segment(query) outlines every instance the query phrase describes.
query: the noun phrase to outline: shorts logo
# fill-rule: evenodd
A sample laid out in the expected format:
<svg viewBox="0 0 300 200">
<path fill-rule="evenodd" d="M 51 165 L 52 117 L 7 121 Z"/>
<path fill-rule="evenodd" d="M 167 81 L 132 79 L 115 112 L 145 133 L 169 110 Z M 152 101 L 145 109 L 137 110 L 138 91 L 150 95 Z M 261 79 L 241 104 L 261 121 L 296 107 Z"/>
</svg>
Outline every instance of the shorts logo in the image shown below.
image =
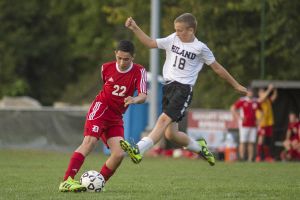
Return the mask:
<svg viewBox="0 0 300 200">
<path fill-rule="evenodd" d="M 99 131 L 99 127 L 95 125 L 93 125 L 92 130 L 92 131 L 97 133 Z"/>
</svg>

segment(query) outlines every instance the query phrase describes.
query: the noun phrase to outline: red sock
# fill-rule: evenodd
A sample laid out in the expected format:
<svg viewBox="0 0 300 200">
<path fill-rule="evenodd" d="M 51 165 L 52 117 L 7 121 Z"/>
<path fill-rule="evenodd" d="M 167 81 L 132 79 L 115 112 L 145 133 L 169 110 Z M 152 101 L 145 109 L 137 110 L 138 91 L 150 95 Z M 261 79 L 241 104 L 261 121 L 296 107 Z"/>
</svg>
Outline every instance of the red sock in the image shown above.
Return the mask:
<svg viewBox="0 0 300 200">
<path fill-rule="evenodd" d="M 73 180 L 75 176 L 80 169 L 83 163 L 85 158 L 82 154 L 78 152 L 74 152 L 70 160 L 67 171 L 65 173 L 64 180 L 66 180 L 69 176 L 73 178 Z"/>
<path fill-rule="evenodd" d="M 270 150 L 268 146 L 265 146 L 263 147 L 265 159 L 266 158 L 270 157 Z"/>
<path fill-rule="evenodd" d="M 105 180 L 105 182 L 107 182 L 111 176 L 115 173 L 115 170 L 113 170 L 109 169 L 106 165 L 106 162 L 102 167 L 101 171 L 100 172 L 103 176 Z"/>
<path fill-rule="evenodd" d="M 257 146 L 257 156 L 260 157 L 261 157 L 262 153 L 262 146 L 263 145 L 259 144 Z"/>
</svg>

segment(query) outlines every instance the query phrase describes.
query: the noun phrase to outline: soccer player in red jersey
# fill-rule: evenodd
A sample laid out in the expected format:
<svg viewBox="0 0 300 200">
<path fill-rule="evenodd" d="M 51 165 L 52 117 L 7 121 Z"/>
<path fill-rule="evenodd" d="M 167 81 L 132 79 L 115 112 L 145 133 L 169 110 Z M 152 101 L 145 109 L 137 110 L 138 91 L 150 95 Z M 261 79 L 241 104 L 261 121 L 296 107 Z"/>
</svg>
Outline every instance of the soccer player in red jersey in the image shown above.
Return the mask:
<svg viewBox="0 0 300 200">
<path fill-rule="evenodd" d="M 124 131 L 122 115 L 126 110 L 130 104 L 137 104 L 145 102 L 147 95 L 147 90 L 146 85 L 147 81 L 146 76 L 146 71 L 141 65 L 133 63 L 134 57 L 134 45 L 129 41 L 123 40 L 119 42 L 115 52 L 116 61 L 109 62 L 102 65 L 101 74 L 103 85 L 102 89 L 96 97 L 91 105 L 86 117 L 86 121 L 84 129 L 84 138 L 82 143 L 75 151 L 71 157 L 68 167 L 65 173 L 64 180 L 59 187 L 59 191 L 65 192 L 70 191 L 82 191 L 86 189 L 78 182 L 74 180 L 75 175 L 77 174 L 84 162 L 85 158 L 95 147 L 99 139 L 110 149 L 111 153 L 109 157 L 104 164 L 100 172 L 107 182 L 114 173 L 121 163 L 124 157 L 124 153 L 119 144 L 120 140 L 124 138 Z M 134 93 L 137 89 L 138 95 L 134 97 Z"/>
<path fill-rule="evenodd" d="M 240 140 L 239 149 L 239 155 L 241 160 L 245 160 L 246 144 L 247 146 L 247 150 L 248 154 L 247 158 L 249 162 L 253 161 L 254 151 L 254 145 L 256 141 L 257 131 L 257 123 L 256 112 L 259 108 L 261 110 L 260 106 L 256 99 L 253 98 L 253 90 L 249 87 L 247 96 L 243 97 L 239 99 L 231 106 L 231 110 L 233 114 L 234 118 L 241 122 L 239 129 L 239 142 Z M 239 110 L 241 112 L 236 112 Z"/>
<path fill-rule="evenodd" d="M 300 124 L 299 119 L 298 119 L 296 114 L 292 112 L 289 115 L 289 119 L 288 128 L 286 133 L 286 137 L 283 143 L 285 149 L 284 154 L 284 159 L 289 160 L 293 160 L 300 159 L 299 157 L 300 155 Z"/>
</svg>

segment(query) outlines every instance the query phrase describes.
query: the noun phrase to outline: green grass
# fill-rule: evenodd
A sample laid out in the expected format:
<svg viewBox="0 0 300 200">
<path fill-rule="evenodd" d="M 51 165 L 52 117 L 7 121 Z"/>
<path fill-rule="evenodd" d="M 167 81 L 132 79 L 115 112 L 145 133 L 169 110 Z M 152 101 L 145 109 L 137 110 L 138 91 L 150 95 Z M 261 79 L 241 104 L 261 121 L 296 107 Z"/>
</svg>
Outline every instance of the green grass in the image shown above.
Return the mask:
<svg viewBox="0 0 300 200">
<path fill-rule="evenodd" d="M 216 166 L 211 167 L 205 162 L 201 160 L 176 159 L 166 158 L 145 158 L 140 165 L 136 165 L 132 164 L 129 158 L 126 158 L 117 172 L 106 185 L 106 192 L 98 193 L 62 193 L 58 192 L 58 187 L 68 163 L 71 153 L 21 150 L 0 150 L 0 199 L 6 200 L 11 199 L 78 199 L 82 200 L 86 199 L 90 200 L 95 199 L 140 199 L 144 200 L 171 199 L 223 199 L 284 199 L 291 200 L 300 198 L 300 163 L 231 163 L 217 162 Z M 79 174 L 86 170 L 92 169 L 99 170 L 107 157 L 101 154 L 94 153 L 88 157 Z"/>
</svg>

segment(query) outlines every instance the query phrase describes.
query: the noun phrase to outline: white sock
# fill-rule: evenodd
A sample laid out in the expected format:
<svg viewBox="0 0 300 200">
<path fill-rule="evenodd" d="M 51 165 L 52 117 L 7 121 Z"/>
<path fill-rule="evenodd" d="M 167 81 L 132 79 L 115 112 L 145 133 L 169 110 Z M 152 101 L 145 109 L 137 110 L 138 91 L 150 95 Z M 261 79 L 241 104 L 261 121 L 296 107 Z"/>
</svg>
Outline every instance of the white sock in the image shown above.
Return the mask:
<svg viewBox="0 0 300 200">
<path fill-rule="evenodd" d="M 189 138 L 190 140 L 188 146 L 185 148 L 193 152 L 198 153 L 201 151 L 201 147 L 198 142 L 193 139 L 190 137 Z"/>
<path fill-rule="evenodd" d="M 151 148 L 154 144 L 152 139 L 148 137 L 145 137 L 141 139 L 137 144 L 138 147 L 141 154 L 145 154 L 143 153 L 145 152 Z"/>
</svg>

